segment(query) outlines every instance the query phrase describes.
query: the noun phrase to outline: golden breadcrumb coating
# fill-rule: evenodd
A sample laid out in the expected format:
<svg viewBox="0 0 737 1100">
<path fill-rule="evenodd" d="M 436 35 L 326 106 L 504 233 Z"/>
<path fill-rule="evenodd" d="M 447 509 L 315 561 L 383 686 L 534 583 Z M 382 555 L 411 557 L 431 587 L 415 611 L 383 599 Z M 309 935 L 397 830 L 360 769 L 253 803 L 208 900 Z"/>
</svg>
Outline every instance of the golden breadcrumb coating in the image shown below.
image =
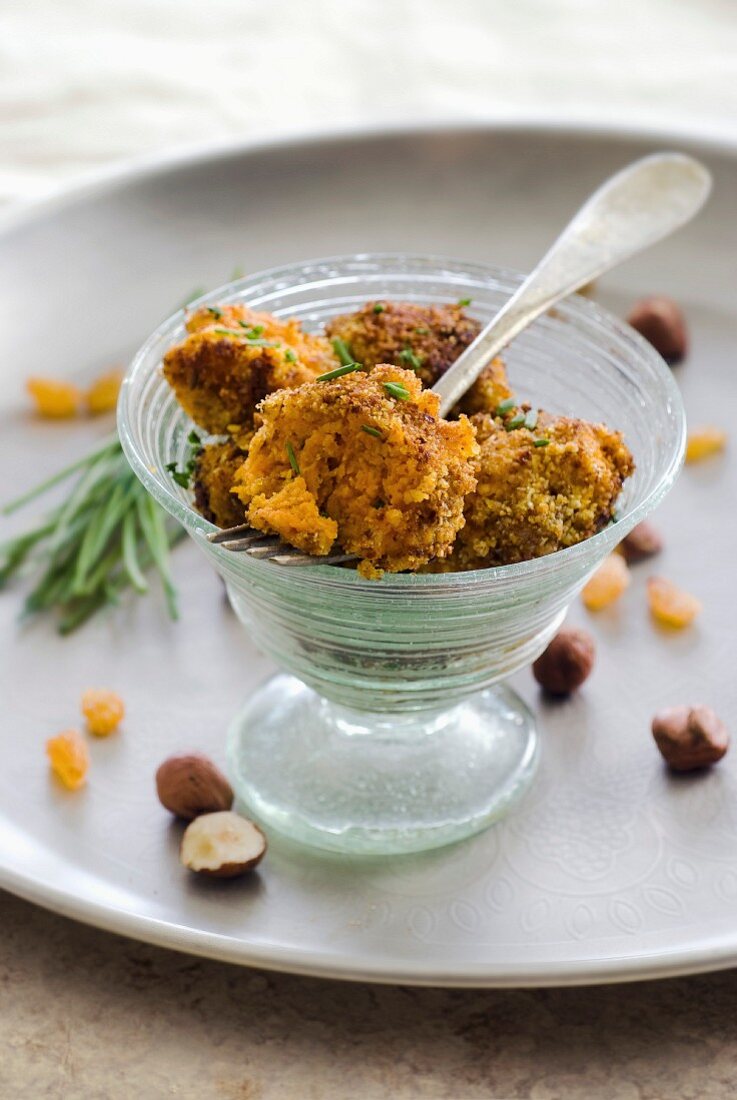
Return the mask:
<svg viewBox="0 0 737 1100">
<path fill-rule="evenodd" d="M 305 334 L 296 320 L 280 321 L 270 314 L 256 312 L 243 305 L 202 307 L 187 319 L 188 336 L 168 351 L 163 359 L 163 372 L 182 407 L 200 427 L 213 434 L 236 434 L 253 426 L 255 407 L 265 396 L 281 388 L 293 388 L 336 366 L 338 362 L 326 337 Z"/>
<path fill-rule="evenodd" d="M 222 528 L 232 527 L 245 522 L 245 507 L 230 491 L 235 479 L 236 472 L 245 459 L 246 455 L 244 450 L 232 440 L 205 445 L 196 457 L 193 481 L 196 508 L 209 521 Z"/>
<path fill-rule="evenodd" d="M 426 387 L 431 387 L 472 342 L 481 330 L 480 322 L 466 315 L 464 307 L 458 304 L 429 306 L 402 302 L 381 301 L 368 303 L 355 313 L 334 318 L 325 327 L 330 338 L 340 338 L 357 361 L 369 369 L 381 363 L 414 369 Z M 452 412 L 450 417 L 482 411 L 493 412 L 499 402 L 511 395 L 502 359 L 496 359 L 483 373 Z"/>
<path fill-rule="evenodd" d="M 451 417 L 464 413 L 469 416 L 478 413 L 494 413 L 499 403 L 513 396 L 508 380 L 505 365 L 501 358 L 497 357 L 483 369 L 476 381 L 457 403 L 451 412 Z"/>
<path fill-rule="evenodd" d="M 477 485 L 465 502 L 465 526 L 459 531 L 452 554 L 429 569 L 457 571 L 514 563 L 542 556 L 575 544 L 597 533 L 610 522 L 623 482 L 634 470 L 634 462 L 621 434 L 603 425 L 540 413 L 534 429 L 522 427 L 506 431 L 501 418 L 479 413 L 471 418 L 481 450 L 475 462 Z M 519 412 L 512 409 L 507 415 L 507 423 Z M 549 440 L 548 445 L 534 446 L 535 440 Z"/>
<path fill-rule="evenodd" d="M 433 558 L 448 554 L 463 520 L 463 500 L 475 485 L 471 461 L 478 449 L 467 417 L 452 423 L 438 418 L 438 397 L 423 389 L 415 373 L 383 364 L 371 372 L 357 371 L 331 381 L 308 383 L 295 390 L 284 390 L 267 398 L 260 407 L 261 426 L 254 436 L 247 458 L 236 476 L 235 491 L 248 509 L 248 521 L 258 529 L 276 533 L 296 547 L 312 554 L 327 554 L 336 539 L 341 548 L 363 559 L 359 571 L 365 576 L 414 569 Z"/>
</svg>

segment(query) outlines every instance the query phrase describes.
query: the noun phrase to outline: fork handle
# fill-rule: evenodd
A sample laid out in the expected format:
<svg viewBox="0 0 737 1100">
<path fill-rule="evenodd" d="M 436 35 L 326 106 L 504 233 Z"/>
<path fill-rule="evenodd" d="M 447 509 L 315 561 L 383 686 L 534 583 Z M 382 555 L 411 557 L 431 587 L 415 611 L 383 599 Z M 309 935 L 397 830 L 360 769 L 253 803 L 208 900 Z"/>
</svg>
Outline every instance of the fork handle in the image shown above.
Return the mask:
<svg viewBox="0 0 737 1100">
<path fill-rule="evenodd" d="M 444 417 L 476 380 L 484 367 L 538 316 L 560 300 L 621 262 L 666 236 L 691 219 L 703 205 L 711 189 L 711 176 L 707 169 L 693 158 L 678 153 L 664 153 L 642 158 L 611 177 L 589 198 L 513 296 L 433 387 L 440 396 L 440 414 Z"/>
</svg>

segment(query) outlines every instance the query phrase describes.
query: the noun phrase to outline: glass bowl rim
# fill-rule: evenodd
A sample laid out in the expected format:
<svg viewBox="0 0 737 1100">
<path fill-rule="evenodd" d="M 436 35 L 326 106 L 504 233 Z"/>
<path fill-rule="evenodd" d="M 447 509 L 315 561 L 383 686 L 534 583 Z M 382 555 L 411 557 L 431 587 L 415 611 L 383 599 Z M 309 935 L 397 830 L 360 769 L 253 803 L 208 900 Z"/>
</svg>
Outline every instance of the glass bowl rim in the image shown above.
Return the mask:
<svg viewBox="0 0 737 1100">
<path fill-rule="evenodd" d="M 386 251 L 325 256 L 277 265 L 222 284 L 180 307 L 154 329 L 133 356 L 122 384 L 117 410 L 117 427 L 123 450 L 133 470 L 154 499 L 187 529 L 192 537 L 203 539 L 220 529 L 207 520 L 152 471 L 140 453 L 131 425 L 132 384 L 137 374 L 146 370 L 152 348 L 178 327 L 187 311 L 240 296 L 266 282 L 282 281 L 300 271 L 365 263 L 401 266 L 408 263 L 438 268 L 439 274 L 456 266 L 458 273 L 502 281 L 520 282 L 525 276 L 514 269 L 432 253 L 392 252 Z M 653 510 L 670 489 L 683 463 L 686 443 L 686 418 L 681 393 L 669 365 L 638 332 L 604 307 L 576 293 L 555 306 L 560 315 L 579 314 L 633 344 L 640 356 L 648 360 L 666 391 L 666 398 L 679 431 L 672 443 L 670 457 L 657 483 L 643 499 L 618 517 L 615 523 L 574 545 L 537 558 L 511 564 L 457 572 L 385 574 L 382 580 L 405 589 L 412 587 L 447 588 L 449 584 L 465 586 L 494 581 L 506 582 L 525 581 L 566 568 L 585 557 L 602 558 L 638 523 Z M 300 580 L 376 589 L 376 581 L 359 577 L 354 571 L 321 564 L 293 570 Z M 207 541 L 207 548 L 232 563 L 233 553 Z M 248 557 L 249 565 L 263 569 L 283 569 L 273 563 Z"/>
</svg>

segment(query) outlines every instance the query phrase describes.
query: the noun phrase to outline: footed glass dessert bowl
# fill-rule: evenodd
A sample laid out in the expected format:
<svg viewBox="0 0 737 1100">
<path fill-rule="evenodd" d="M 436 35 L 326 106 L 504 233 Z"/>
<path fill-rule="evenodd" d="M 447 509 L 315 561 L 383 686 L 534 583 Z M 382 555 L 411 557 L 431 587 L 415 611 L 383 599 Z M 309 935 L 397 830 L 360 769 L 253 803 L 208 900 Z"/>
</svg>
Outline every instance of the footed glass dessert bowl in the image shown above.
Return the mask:
<svg viewBox="0 0 737 1100">
<path fill-rule="evenodd" d="M 188 531 L 224 579 L 232 605 L 256 645 L 284 670 L 266 683 L 234 719 L 228 737 L 229 770 L 241 804 L 267 826 L 313 846 L 355 853 L 401 853 L 441 846 L 480 831 L 509 810 L 531 783 L 539 752 L 534 716 L 502 681 L 540 654 L 563 621 L 568 605 L 604 557 L 665 495 L 679 471 L 685 445 L 685 419 L 678 389 L 666 364 L 634 331 L 591 302 L 575 296 L 530 326 L 504 355 L 517 397 L 551 412 L 603 422 L 622 431 L 637 465 L 618 503 L 617 522 L 572 548 L 519 564 L 458 573 L 385 575 L 381 580 L 364 580 L 350 567 L 317 565 L 288 568 L 208 543 L 206 535 L 216 529 L 193 508 L 189 493 L 174 482 L 166 466 L 185 462 L 191 425 L 160 372 L 162 354 L 185 334 L 182 310 L 161 325 L 136 355 L 121 392 L 118 429 L 128 459 L 147 489 Z M 240 280 L 203 297 L 197 304 L 236 302 L 302 320 L 308 331 L 375 298 L 435 303 L 472 299 L 471 312 L 485 324 L 521 282 L 521 276 L 489 266 L 431 257 L 381 254 L 302 263 Z"/>
</svg>

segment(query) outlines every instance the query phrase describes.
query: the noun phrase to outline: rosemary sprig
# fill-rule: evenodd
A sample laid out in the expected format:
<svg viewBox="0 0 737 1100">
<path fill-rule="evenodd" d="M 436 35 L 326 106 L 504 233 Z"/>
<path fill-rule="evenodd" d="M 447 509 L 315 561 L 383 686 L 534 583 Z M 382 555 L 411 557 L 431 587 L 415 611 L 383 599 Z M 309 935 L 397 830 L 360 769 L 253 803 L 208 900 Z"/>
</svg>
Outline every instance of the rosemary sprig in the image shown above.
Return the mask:
<svg viewBox="0 0 737 1100">
<path fill-rule="evenodd" d="M 130 587 L 142 594 L 149 590 L 144 571 L 153 565 L 160 576 L 170 616 L 177 617 L 176 594 L 169 570 L 169 550 L 185 534 L 150 497 L 129 466 L 116 436 L 4 507 L 1 512 L 8 515 L 76 474 L 77 478 L 65 500 L 27 530 L 0 545 L 0 588 L 6 585 L 15 575 L 26 574 L 32 578 L 32 587 L 24 602 L 24 616 L 53 611 L 58 612 L 58 629 L 63 635 L 74 631 L 102 608 L 118 602 L 121 592 Z"/>
</svg>

